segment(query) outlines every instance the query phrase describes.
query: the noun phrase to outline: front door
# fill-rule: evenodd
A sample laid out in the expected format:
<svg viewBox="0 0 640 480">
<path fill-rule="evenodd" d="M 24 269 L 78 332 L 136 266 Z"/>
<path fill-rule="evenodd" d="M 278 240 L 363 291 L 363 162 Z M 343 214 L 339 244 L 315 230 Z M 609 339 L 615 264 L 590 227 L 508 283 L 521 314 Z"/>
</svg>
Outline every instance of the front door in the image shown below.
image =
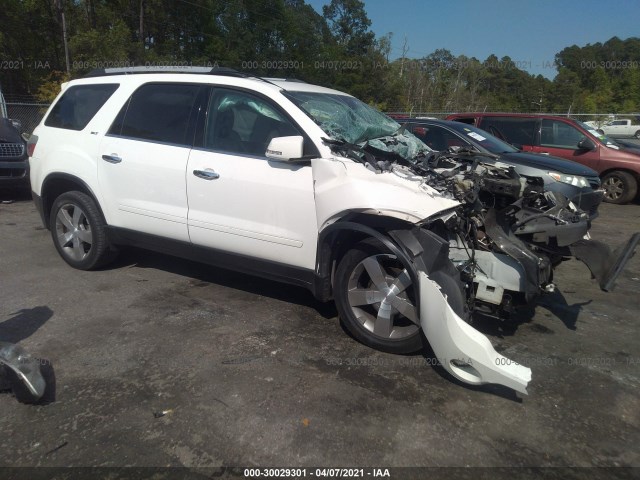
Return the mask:
<svg viewBox="0 0 640 480">
<path fill-rule="evenodd" d="M 574 126 L 559 120 L 547 119 L 542 119 L 539 145 L 533 149 L 534 152 L 546 154 L 578 162 L 597 171 L 600 158 L 598 149 L 592 151 L 578 148 L 577 145 L 585 137 L 584 133 Z"/>
<path fill-rule="evenodd" d="M 195 244 L 288 265 L 311 269 L 315 267 L 317 233 L 312 168 L 308 163 L 296 164 L 274 161 L 266 158 L 265 152 L 270 140 L 275 137 L 301 135 L 300 129 L 270 100 L 241 90 L 214 87 L 202 125 L 203 131 L 200 148 L 194 148 L 190 154 L 186 178 L 189 207 L 188 222 L 191 241 Z"/>
</svg>

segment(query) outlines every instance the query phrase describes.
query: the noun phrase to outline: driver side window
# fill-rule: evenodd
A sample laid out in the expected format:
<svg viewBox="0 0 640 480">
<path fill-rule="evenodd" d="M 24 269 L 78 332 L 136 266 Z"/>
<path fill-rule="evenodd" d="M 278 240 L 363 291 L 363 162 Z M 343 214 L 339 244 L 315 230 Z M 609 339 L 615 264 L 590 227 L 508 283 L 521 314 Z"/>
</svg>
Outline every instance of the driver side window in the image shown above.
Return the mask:
<svg viewBox="0 0 640 480">
<path fill-rule="evenodd" d="M 585 136 L 578 130 L 570 125 L 560 121 L 554 120 L 543 119 L 542 124 L 540 141 L 540 145 L 543 146 L 558 148 L 563 148 L 575 150 L 578 144 Z"/>
<path fill-rule="evenodd" d="M 225 153 L 264 157 L 266 149 L 272 138 L 286 136 L 300 135 L 297 128 L 274 106 L 262 98 L 245 92 L 225 89 L 216 89 L 211 96 L 209 103 L 204 135 L 204 148 Z"/>
</svg>

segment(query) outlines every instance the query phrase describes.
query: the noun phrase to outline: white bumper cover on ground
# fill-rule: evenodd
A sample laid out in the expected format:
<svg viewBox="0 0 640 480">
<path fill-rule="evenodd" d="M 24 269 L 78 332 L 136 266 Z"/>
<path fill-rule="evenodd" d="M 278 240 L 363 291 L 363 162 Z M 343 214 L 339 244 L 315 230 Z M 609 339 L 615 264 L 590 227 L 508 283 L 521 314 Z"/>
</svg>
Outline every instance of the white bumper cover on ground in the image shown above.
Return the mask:
<svg viewBox="0 0 640 480">
<path fill-rule="evenodd" d="M 474 385 L 490 383 L 503 385 L 525 394 L 527 385 L 531 379 L 531 370 L 497 353 L 493 348 L 488 338 L 469 325 L 452 310 L 437 284 L 423 272 L 419 272 L 420 302 L 420 322 L 425 335 L 441 365 L 456 378 L 463 382 Z"/>
</svg>

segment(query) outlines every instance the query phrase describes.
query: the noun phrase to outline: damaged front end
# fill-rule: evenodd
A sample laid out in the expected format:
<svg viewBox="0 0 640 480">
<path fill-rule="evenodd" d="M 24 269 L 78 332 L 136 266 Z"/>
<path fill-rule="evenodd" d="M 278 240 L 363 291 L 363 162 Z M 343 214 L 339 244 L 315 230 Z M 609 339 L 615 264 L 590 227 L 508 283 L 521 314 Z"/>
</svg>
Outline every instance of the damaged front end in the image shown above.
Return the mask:
<svg viewBox="0 0 640 480">
<path fill-rule="evenodd" d="M 611 291 L 616 279 L 633 254 L 640 237 L 638 233 L 613 251 L 603 243 L 591 240 L 588 232 L 591 226 L 589 215 L 559 193 L 544 190 L 542 180 L 536 177 L 520 177 L 510 166 L 502 164 L 486 165 L 472 152 L 445 152 L 426 159 L 415 167 L 422 171 L 426 182 L 446 195 L 457 198 L 462 204 L 455 218 L 450 218 L 439 226 L 430 218 L 422 227 L 437 228 L 449 240 L 451 258 L 465 280 L 474 284 L 470 302 L 471 308 L 501 317 L 511 312 L 515 305 L 531 303 L 539 294 L 554 291 L 553 268 L 563 261 L 574 257 L 587 265 L 603 290 Z"/>
<path fill-rule="evenodd" d="M 531 370 L 495 352 L 488 338 L 472 327 L 470 321 L 474 312 L 501 318 L 508 316 L 519 306 L 531 303 L 541 294 L 554 291 L 553 270 L 560 262 L 574 257 L 586 264 L 603 290 L 609 291 L 635 250 L 640 234 L 636 234 L 615 250 L 589 238 L 590 216 L 561 194 L 545 191 L 542 178 L 519 176 L 510 165 L 483 163 L 479 152 L 459 151 L 421 153 L 410 160 L 396 151 L 405 144 L 401 136 L 396 135 L 357 145 L 336 141 L 327 141 L 333 150 L 362 163 L 369 169 L 381 173 L 404 175 L 408 172 L 420 176 L 426 189 L 438 191 L 443 198 L 457 200 L 460 206 L 436 214 L 419 222 L 414 230 L 395 230 L 388 233 L 411 260 L 414 275 L 418 280 L 420 325 L 441 365 L 456 378 L 468 384 L 497 383 L 524 393 L 531 378 Z"/>
</svg>

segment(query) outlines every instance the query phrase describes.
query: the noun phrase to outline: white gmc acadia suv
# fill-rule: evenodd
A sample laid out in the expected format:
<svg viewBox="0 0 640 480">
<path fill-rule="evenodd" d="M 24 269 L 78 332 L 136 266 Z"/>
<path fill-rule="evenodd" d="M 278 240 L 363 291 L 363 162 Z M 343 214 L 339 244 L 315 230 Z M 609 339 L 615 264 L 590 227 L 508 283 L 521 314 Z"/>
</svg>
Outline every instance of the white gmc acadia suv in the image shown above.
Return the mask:
<svg viewBox="0 0 640 480">
<path fill-rule="evenodd" d="M 33 199 L 61 257 L 72 267 L 87 270 L 106 265 L 122 246 L 135 245 L 306 287 L 320 300 L 335 300 L 342 321 L 357 340 L 389 352 L 417 352 L 427 339 L 442 366 L 455 377 L 469 384 L 499 383 L 525 393 L 531 370 L 496 353 L 488 339 L 469 324 L 473 310 L 504 317 L 518 304 L 532 302 L 539 294 L 553 290 L 552 270 L 559 262 L 574 256 L 587 263 L 604 290 L 608 290 L 639 242 L 637 233 L 615 254 L 588 238 L 589 216 L 559 194 L 545 192 L 540 179 L 520 177 L 507 165 L 482 163 L 481 153 L 461 150 L 435 153 L 391 119 L 346 93 L 290 80 L 252 77 L 227 69 L 182 69 L 178 72 L 137 69 L 97 71 L 67 83 L 28 142 Z"/>
</svg>

